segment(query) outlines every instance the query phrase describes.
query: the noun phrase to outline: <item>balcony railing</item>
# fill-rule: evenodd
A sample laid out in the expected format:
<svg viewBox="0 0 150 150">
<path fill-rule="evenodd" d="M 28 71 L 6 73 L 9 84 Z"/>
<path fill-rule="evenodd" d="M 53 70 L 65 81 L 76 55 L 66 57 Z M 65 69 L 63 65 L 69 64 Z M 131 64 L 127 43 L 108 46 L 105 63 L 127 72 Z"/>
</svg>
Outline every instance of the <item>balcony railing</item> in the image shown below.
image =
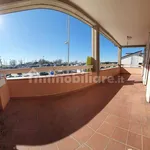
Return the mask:
<svg viewBox="0 0 150 150">
<path fill-rule="evenodd" d="M 57 71 L 62 71 L 77 70 L 81 70 L 82 73 L 83 70 L 87 70 L 91 71 L 93 67 L 93 65 L 90 65 L 86 66 L 57 66 L 43 67 L 31 68 L 27 68 L 11 69 L 2 69 L 0 70 L 0 74 L 4 75 L 5 76 L 8 74 L 12 74 L 27 73 L 32 73 L 45 72 L 49 72 L 53 71 L 55 75 L 56 70 Z"/>
<path fill-rule="evenodd" d="M 131 67 L 135 68 L 133 67 L 138 68 L 142 68 L 144 66 L 140 64 L 139 65 L 127 64 L 123 64 L 120 66 L 124 67 L 128 67 L 133 68 Z"/>
<path fill-rule="evenodd" d="M 118 67 L 118 64 L 100 64 L 100 67 L 101 69 L 110 68 Z"/>
<path fill-rule="evenodd" d="M 40 75 L 38 74 L 42 72 L 46 72 L 48 73 L 53 72 L 54 75 L 60 74 L 61 72 L 61 74 L 74 73 L 82 73 L 89 72 L 93 69 L 93 65 L 88 65 L 86 66 L 55 66 L 43 67 L 27 68 L 10 69 L 2 69 L 1 68 L 0 73 L 2 76 L 6 76 L 12 74 L 30 74 L 34 73 L 34 75 Z M 118 64 L 100 64 L 100 69 L 105 69 L 118 67 Z M 76 71 L 78 70 L 79 72 Z M 26 77 L 28 77 L 27 75 Z"/>
</svg>

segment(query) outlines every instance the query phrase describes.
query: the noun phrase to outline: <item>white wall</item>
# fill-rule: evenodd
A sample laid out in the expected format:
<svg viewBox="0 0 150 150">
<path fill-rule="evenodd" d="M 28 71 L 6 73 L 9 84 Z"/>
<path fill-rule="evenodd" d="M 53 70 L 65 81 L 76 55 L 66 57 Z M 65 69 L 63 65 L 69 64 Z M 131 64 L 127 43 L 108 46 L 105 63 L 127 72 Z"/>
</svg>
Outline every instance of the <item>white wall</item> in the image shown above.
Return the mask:
<svg viewBox="0 0 150 150">
<path fill-rule="evenodd" d="M 125 57 L 127 58 L 123 58 L 121 61 L 121 64 L 127 65 L 131 65 L 131 57 Z"/>
<path fill-rule="evenodd" d="M 139 56 L 135 56 L 137 55 L 133 56 L 132 57 L 131 65 L 137 67 L 135 66 L 139 66 L 139 63 L 143 63 L 143 57 Z"/>
<path fill-rule="evenodd" d="M 124 58 L 121 60 L 121 64 L 123 64 L 125 66 L 134 67 L 138 67 L 139 65 L 139 63 L 143 63 L 143 57 L 134 55 L 132 55 L 132 56 Z"/>
</svg>

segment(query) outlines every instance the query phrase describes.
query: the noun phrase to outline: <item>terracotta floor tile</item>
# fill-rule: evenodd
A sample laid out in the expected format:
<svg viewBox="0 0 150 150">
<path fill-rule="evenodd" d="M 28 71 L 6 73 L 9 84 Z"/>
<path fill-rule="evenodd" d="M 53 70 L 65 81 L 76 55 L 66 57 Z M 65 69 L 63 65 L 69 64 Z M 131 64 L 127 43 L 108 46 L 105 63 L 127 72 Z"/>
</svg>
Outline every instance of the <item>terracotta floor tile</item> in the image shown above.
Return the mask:
<svg viewBox="0 0 150 150">
<path fill-rule="evenodd" d="M 122 105 L 117 105 L 115 102 L 111 101 L 111 103 L 109 103 L 108 107 L 110 111 L 110 115 L 111 114 L 118 116 L 119 116 L 120 112 L 121 112 L 121 108 L 119 107 Z"/>
<path fill-rule="evenodd" d="M 101 125 L 108 115 L 107 113 L 101 112 L 91 120 L 88 124 L 88 126 L 92 128 L 93 130 L 97 130 L 99 127 Z"/>
<path fill-rule="evenodd" d="M 130 118 L 130 112 L 124 112 L 123 110 L 119 113 L 119 117 L 123 118 L 127 120 L 131 119 Z"/>
<path fill-rule="evenodd" d="M 143 150 L 150 150 L 150 138 L 143 137 Z"/>
<path fill-rule="evenodd" d="M 29 121 L 25 120 L 19 120 L 14 126 L 14 130 L 23 130 L 21 129 L 28 130 L 38 130 L 39 128 L 39 122 L 35 120 L 27 120 Z"/>
<path fill-rule="evenodd" d="M 80 146 L 77 150 L 92 150 L 88 147 L 89 146 L 84 145 Z"/>
<path fill-rule="evenodd" d="M 132 105 L 131 112 L 131 113 L 135 114 L 144 115 L 146 114 L 146 109 L 144 104 L 139 104 L 135 103 L 135 105 Z"/>
<path fill-rule="evenodd" d="M 29 111 L 23 110 L 19 111 L 19 113 L 17 113 L 17 119 L 20 120 L 31 120 L 29 119 L 37 120 L 37 113 L 38 115 L 37 111 L 32 110 L 34 109 L 29 109 L 27 106 L 27 110 Z M 34 107 L 34 106 L 33 105 L 33 107 Z"/>
<path fill-rule="evenodd" d="M 67 138 L 61 140 L 57 143 L 59 148 L 59 150 L 73 150 L 79 147 L 79 144 L 77 143 L 78 142 L 73 139 L 74 138 L 69 137 L 65 137 Z"/>
<path fill-rule="evenodd" d="M 19 149 L 15 149 L 17 148 L 15 144 L 5 143 L 1 143 L 0 141 L 0 150 L 27 150 L 29 149 L 25 149 L 28 147 L 21 146 L 21 148 Z"/>
<path fill-rule="evenodd" d="M 111 140 L 108 145 L 106 149 L 107 150 L 125 150 L 125 145 L 122 144 L 118 142 Z"/>
<path fill-rule="evenodd" d="M 138 150 L 129 146 L 126 146 L 125 150 Z"/>
<path fill-rule="evenodd" d="M 126 96 L 127 98 L 126 99 L 119 102 L 119 103 L 123 105 L 129 109 L 131 108 L 132 104 L 132 102 L 128 100 L 128 96 Z M 125 97 L 125 96 L 124 95 L 124 97 Z"/>
<path fill-rule="evenodd" d="M 125 119 L 119 118 L 118 117 L 117 126 L 121 128 L 126 129 L 128 130 L 129 128 L 129 121 Z"/>
<path fill-rule="evenodd" d="M 109 115 L 105 121 L 115 126 L 118 124 L 118 119 L 119 117 L 112 115 L 110 115 L 110 117 Z"/>
<path fill-rule="evenodd" d="M 142 145 L 141 140 L 141 136 L 134 133 L 129 132 L 128 138 L 127 145 L 140 149 L 141 149 Z"/>
<path fill-rule="evenodd" d="M 114 132 L 112 136 L 112 138 L 120 142 L 125 143 L 126 143 L 127 137 L 127 135 L 128 131 L 121 129 L 116 127 Z"/>
<path fill-rule="evenodd" d="M 71 135 L 78 141 L 78 142 L 82 144 L 83 143 L 87 142 L 87 141 L 94 133 L 94 131 L 87 126 L 85 126 L 83 127 Z"/>
<path fill-rule="evenodd" d="M 133 122 L 142 123 L 143 119 L 142 121 L 142 116 L 136 113 L 132 113 L 131 116 L 130 120 Z"/>
<path fill-rule="evenodd" d="M 142 134 L 145 136 L 150 138 L 150 125 L 142 125 Z"/>
<path fill-rule="evenodd" d="M 109 105 L 110 113 L 120 117 L 121 116 L 126 118 L 126 116 L 128 113 L 128 107 L 127 107 L 123 105 L 121 105 L 117 103 L 112 101 Z"/>
<path fill-rule="evenodd" d="M 31 145 L 31 143 L 34 143 L 37 138 L 36 139 L 37 135 L 37 131 L 29 131 L 19 130 L 15 130 L 17 131 L 13 131 L 12 134 L 12 143 L 17 143 L 18 145 L 22 145 L 26 143 L 28 143 L 28 145 Z"/>
<path fill-rule="evenodd" d="M 42 145 L 40 150 L 58 150 L 57 146 L 55 145 L 57 144 L 52 143 L 54 144 L 50 144 Z"/>
<path fill-rule="evenodd" d="M 134 133 L 138 134 L 142 134 L 142 133 L 141 130 L 142 132 L 141 124 L 139 123 L 134 122 L 130 122 L 130 129 L 129 130 Z"/>
<path fill-rule="evenodd" d="M 131 150 L 138 150 L 143 146 L 144 150 L 150 150 L 150 138 L 150 128 L 149 130 L 150 122 L 150 105 L 145 100 L 145 92 L 146 88 L 140 83 L 134 84 L 134 81 L 141 81 L 141 76 L 137 75 L 132 75 L 128 78 L 127 76 L 123 76 L 127 81 L 123 84 L 100 84 L 72 94 L 62 96 L 42 97 L 31 98 L 27 100 L 22 99 L 16 100 L 11 100 L 2 114 L 8 117 L 5 121 L 5 124 L 8 130 L 8 135 L 4 138 L 0 138 L 0 143 L 5 143 L 12 142 L 10 146 L 11 150 L 14 145 L 16 145 L 18 150 L 25 150 L 30 148 L 35 149 L 39 149 L 38 145 L 40 145 L 42 149 L 49 150 L 57 150 L 56 141 L 60 150 L 75 150 L 73 149 L 86 150 L 90 149 L 89 147 L 93 148 L 93 150 L 103 150 L 107 145 L 109 140 L 108 138 L 112 133 L 115 140 L 110 142 L 107 148 L 115 150 L 122 150 L 123 147 L 126 140 L 126 130 L 131 130 L 130 131 L 126 148 L 135 147 Z M 142 143 L 141 137 L 140 123 L 142 127 L 142 134 L 145 136 L 143 140 L 144 147 Z M 86 142 L 89 146 L 86 145 L 82 146 L 78 143 L 82 143 Z M 129 119 L 132 123 L 130 129 L 129 128 Z M 96 135 L 92 130 L 97 130 Z M 119 140 L 122 144 L 115 141 Z M 23 145 L 31 145 L 28 147 Z M 116 129 L 114 133 L 113 132 L 115 127 Z"/>
<path fill-rule="evenodd" d="M 150 111 L 148 111 L 146 116 L 147 116 L 146 124 L 149 125 L 150 123 Z"/>
<path fill-rule="evenodd" d="M 143 116 L 142 115 L 142 119 L 141 124 L 144 125 L 149 125 L 150 124 L 150 120 L 147 116 L 147 115 Z"/>
<path fill-rule="evenodd" d="M 110 137 L 114 131 L 115 127 L 112 125 L 106 122 L 104 122 L 101 127 L 97 130 L 97 132 L 107 136 Z"/>
<path fill-rule="evenodd" d="M 150 105 L 147 105 L 146 108 L 147 111 L 150 111 Z"/>
<path fill-rule="evenodd" d="M 6 116 L 2 116 L 5 118 L 4 121 L 5 127 L 10 128 L 14 128 L 14 127 L 18 120 L 17 121 L 17 116 L 15 115 L 11 115 L 11 118 L 9 115 L 8 118 Z"/>
<path fill-rule="evenodd" d="M 1 131 L 0 132 L 0 143 L 10 143 L 12 140 L 13 135 L 11 130 L 9 128 L 9 130 L 6 128 L 0 125 L 0 130 L 3 130 Z M 2 131 L 3 131 L 3 132 L 2 133 Z"/>
<path fill-rule="evenodd" d="M 40 146 L 17 146 L 17 150 L 58 150 L 58 149 L 56 145 L 57 144 L 52 143 L 54 144 L 48 144 Z M 23 149 L 24 148 L 26 149 Z"/>
<path fill-rule="evenodd" d="M 97 150 L 103 150 L 106 146 L 109 140 L 108 138 L 99 134 L 95 134 L 87 143 L 87 145 L 89 145 L 92 149 Z"/>
<path fill-rule="evenodd" d="M 110 113 L 110 110 L 107 104 L 103 109 L 102 111 L 108 114 Z"/>
<path fill-rule="evenodd" d="M 119 117 L 121 112 L 122 112 L 121 108 L 119 106 L 121 105 L 117 105 L 117 107 L 115 106 L 113 106 L 114 111 L 111 113 Z"/>
<path fill-rule="evenodd" d="M 115 115 L 117 114 L 115 107 L 108 107 L 108 110 L 110 114 Z"/>
<path fill-rule="evenodd" d="M 29 150 L 41 150 L 41 146 L 29 146 Z"/>
<path fill-rule="evenodd" d="M 29 150 L 30 146 L 24 146 L 20 145 L 15 147 L 17 148 L 15 149 L 20 150 Z"/>
</svg>

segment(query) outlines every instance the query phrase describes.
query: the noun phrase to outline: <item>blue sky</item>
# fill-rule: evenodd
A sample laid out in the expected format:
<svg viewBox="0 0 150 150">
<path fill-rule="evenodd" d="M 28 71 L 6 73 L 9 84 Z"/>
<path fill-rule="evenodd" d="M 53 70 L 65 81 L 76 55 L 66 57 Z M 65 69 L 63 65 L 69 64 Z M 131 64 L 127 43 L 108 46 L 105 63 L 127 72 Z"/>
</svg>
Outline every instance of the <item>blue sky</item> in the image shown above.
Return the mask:
<svg viewBox="0 0 150 150">
<path fill-rule="evenodd" d="M 0 55 L 2 59 L 8 62 L 12 59 L 27 61 L 38 60 L 44 56 L 44 58 L 51 61 L 57 59 L 62 59 L 63 61 L 67 61 L 67 45 L 64 44 L 67 39 L 67 15 L 53 10 L 41 9 L 33 10 L 16 13 L 9 14 L 0 16 Z M 92 53 L 91 48 L 91 27 L 76 19 L 72 17 L 70 19 L 70 40 L 71 38 L 70 45 L 70 61 L 78 60 L 79 61 L 86 61 L 87 56 L 91 56 Z M 100 39 L 101 47 L 100 46 L 101 52 L 100 57 L 101 61 L 117 61 L 117 52 L 118 48 L 111 42 L 101 35 Z M 123 55 L 127 52 L 133 52 L 141 49 L 139 48 L 135 49 L 124 49 Z"/>
</svg>

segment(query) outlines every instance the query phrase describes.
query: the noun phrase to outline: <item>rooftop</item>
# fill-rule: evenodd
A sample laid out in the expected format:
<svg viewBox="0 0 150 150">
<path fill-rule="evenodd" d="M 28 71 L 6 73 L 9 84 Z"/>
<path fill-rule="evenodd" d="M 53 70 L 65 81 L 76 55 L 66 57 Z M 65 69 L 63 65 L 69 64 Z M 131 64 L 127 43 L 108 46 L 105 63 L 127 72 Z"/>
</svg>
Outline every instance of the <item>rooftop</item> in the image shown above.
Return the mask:
<svg viewBox="0 0 150 150">
<path fill-rule="evenodd" d="M 144 56 L 144 52 L 143 54 L 142 50 L 138 51 L 137 51 L 133 53 L 126 53 L 126 55 L 124 56 L 121 57 L 123 58 L 129 57 L 135 55 L 143 57 Z"/>
</svg>

